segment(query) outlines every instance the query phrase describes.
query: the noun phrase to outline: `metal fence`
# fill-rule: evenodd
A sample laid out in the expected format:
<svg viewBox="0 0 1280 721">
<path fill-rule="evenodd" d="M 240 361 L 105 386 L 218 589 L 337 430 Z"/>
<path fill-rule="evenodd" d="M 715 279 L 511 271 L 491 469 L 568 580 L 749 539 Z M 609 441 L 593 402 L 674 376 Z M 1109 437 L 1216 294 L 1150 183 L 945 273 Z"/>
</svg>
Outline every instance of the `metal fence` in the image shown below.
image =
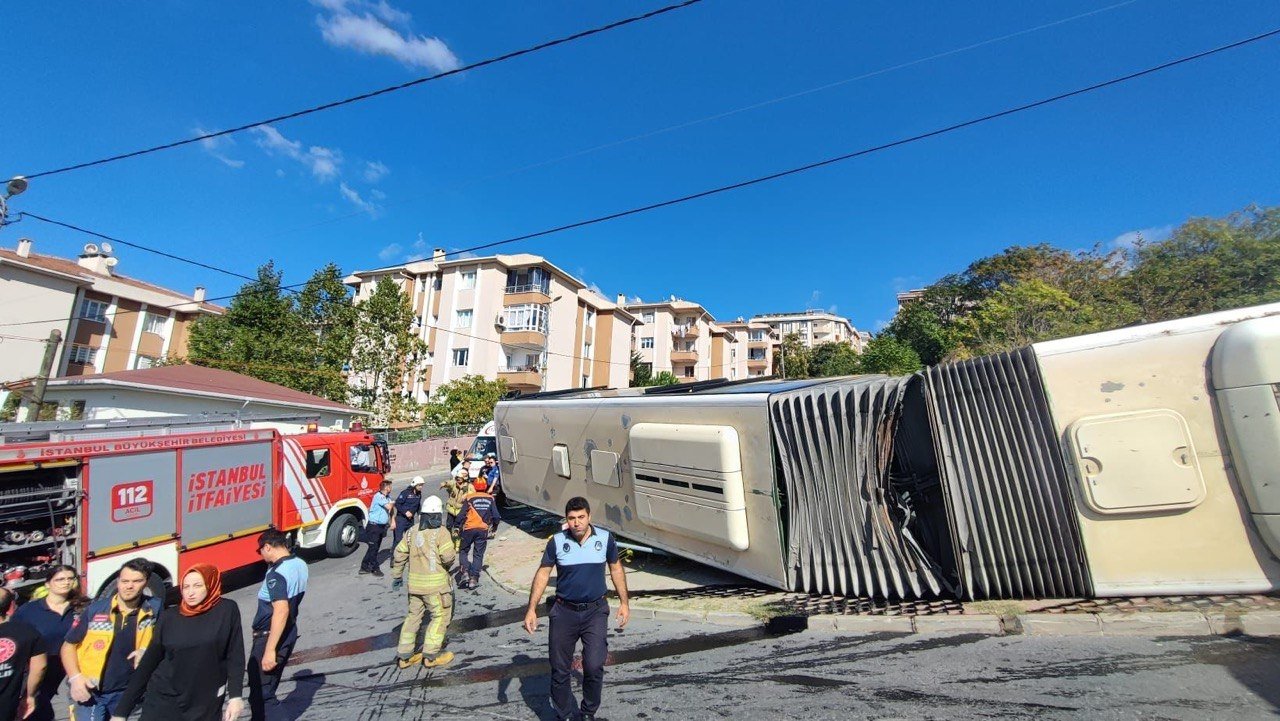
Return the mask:
<svg viewBox="0 0 1280 721">
<path fill-rule="evenodd" d="M 376 434 L 390 445 L 394 445 L 438 438 L 454 438 L 478 434 L 485 424 L 456 424 L 452 425 L 428 425 L 412 428 L 407 428 L 383 431 Z"/>
</svg>

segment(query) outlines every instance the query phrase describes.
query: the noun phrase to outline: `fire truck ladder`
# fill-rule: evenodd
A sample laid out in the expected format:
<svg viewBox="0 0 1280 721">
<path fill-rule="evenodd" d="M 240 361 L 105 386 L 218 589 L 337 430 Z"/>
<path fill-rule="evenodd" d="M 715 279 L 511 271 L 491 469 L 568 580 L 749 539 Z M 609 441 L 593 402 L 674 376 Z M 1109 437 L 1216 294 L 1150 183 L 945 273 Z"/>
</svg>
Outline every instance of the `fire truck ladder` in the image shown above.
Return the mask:
<svg viewBox="0 0 1280 721">
<path fill-rule="evenodd" d="M 0 444 L 39 442 L 60 442 L 107 435 L 164 435 L 242 429 L 261 422 L 282 422 L 299 423 L 318 422 L 319 416 L 312 414 L 292 414 L 264 415 L 225 413 L 211 413 L 195 415 L 78 421 L 48 421 L 24 423 L 0 423 Z"/>
</svg>

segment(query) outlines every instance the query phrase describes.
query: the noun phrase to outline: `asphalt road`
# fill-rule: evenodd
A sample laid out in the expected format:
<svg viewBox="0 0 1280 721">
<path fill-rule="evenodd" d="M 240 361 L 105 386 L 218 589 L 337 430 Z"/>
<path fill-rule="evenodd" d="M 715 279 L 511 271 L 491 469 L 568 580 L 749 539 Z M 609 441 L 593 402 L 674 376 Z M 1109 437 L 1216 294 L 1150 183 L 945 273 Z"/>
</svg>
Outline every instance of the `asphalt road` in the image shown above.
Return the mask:
<svg viewBox="0 0 1280 721">
<path fill-rule="evenodd" d="M 836 719 L 1075 718 L 1126 719 L 1274 718 L 1280 714 L 1280 640 L 1236 638 L 1008 637 L 896 635 L 845 637 L 784 623 L 768 629 L 731 629 L 687 623 L 635 619 L 623 632 L 612 631 L 602 719 L 709 719 L 732 718 Z M 405 597 L 390 590 L 390 580 L 357 575 L 359 553 L 345 559 L 312 559 L 310 589 L 302 606 L 299 647 L 280 691 L 293 718 L 321 721 L 389 719 L 550 719 L 545 623 L 533 637 L 519 628 L 526 599 L 504 591 L 488 580 L 478 592 L 459 591 L 448 647 L 458 655 L 453 665 L 442 670 L 398 669 L 392 661 Z M 248 619 L 253 610 L 256 585 L 230 592 Z"/>
</svg>

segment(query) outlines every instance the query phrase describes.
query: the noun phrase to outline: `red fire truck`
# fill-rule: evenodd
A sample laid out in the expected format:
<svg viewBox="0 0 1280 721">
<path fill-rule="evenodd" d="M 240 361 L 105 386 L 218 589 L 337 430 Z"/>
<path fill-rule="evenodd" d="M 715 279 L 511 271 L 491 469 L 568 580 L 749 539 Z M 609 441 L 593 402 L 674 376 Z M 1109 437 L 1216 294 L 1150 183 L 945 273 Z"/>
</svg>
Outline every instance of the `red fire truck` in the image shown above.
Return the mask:
<svg viewBox="0 0 1280 721">
<path fill-rule="evenodd" d="M 112 580 L 123 561 L 142 556 L 156 564 L 153 593 L 176 580 L 180 569 L 197 562 L 212 563 L 225 571 L 257 561 L 256 535 L 271 526 L 289 533 L 299 548 L 322 547 L 332 556 L 345 556 L 354 551 L 367 518 L 369 502 L 390 466 L 386 446 L 361 429 L 349 432 L 282 435 L 273 429 L 175 429 L 160 433 L 114 431 L 103 435 L 83 434 L 59 441 L 0 444 L 0 571 L 11 590 L 41 583 L 54 563 L 67 563 L 81 570 L 85 592 L 95 595 Z"/>
</svg>

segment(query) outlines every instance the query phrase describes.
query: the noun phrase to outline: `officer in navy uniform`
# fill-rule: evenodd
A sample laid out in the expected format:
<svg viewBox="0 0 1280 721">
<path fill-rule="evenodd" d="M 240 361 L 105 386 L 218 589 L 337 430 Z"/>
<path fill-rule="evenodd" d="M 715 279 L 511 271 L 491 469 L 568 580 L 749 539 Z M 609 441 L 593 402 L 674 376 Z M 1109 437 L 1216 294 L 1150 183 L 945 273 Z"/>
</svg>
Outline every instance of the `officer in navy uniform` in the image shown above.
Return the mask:
<svg viewBox="0 0 1280 721">
<path fill-rule="evenodd" d="M 272 528 L 258 537 L 259 554 L 269 565 L 258 595 L 257 611 L 252 624 L 252 645 L 248 662 L 249 702 L 252 721 L 273 721 L 286 715 L 275 695 L 276 690 L 298 637 L 297 622 L 298 611 L 307 589 L 309 574 L 306 562 L 291 554 L 287 535 Z"/>
<path fill-rule="evenodd" d="M 593 527 L 590 523 L 590 507 L 586 498 L 574 497 L 565 506 L 566 528 L 549 539 L 538 569 L 534 577 L 524 627 L 531 635 L 537 628 L 536 606 L 546 589 L 553 566 L 557 573 L 556 595 L 549 610 L 549 656 L 552 669 L 551 702 L 560 720 L 570 718 L 574 711 L 575 701 L 570 683 L 575 644 L 582 642 L 583 699 L 579 710 L 581 720 L 592 721 L 600 706 L 607 645 L 607 625 L 609 610 L 606 598 L 605 569 L 607 568 L 620 601 L 617 619 L 619 631 L 624 628 L 629 618 L 629 603 L 624 569 L 620 563 L 615 537 L 606 530 Z"/>
</svg>

